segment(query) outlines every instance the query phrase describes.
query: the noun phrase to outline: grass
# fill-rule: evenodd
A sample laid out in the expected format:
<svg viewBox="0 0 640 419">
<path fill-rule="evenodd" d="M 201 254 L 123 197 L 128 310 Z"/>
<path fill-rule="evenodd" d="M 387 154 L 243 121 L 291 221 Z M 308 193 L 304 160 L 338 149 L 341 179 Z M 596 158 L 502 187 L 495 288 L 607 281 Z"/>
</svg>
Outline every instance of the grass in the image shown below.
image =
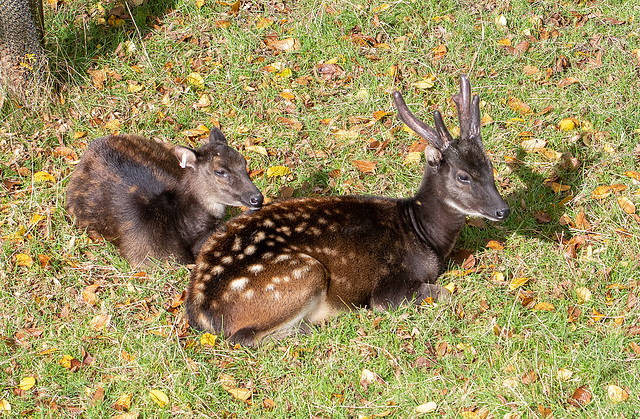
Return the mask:
<svg viewBox="0 0 640 419">
<path fill-rule="evenodd" d="M 624 173 L 638 169 L 640 73 L 639 6 L 617 1 L 567 2 L 426 2 L 422 0 L 364 4 L 338 1 L 243 2 L 235 15 L 222 2 L 162 0 L 131 9 L 134 19 L 108 20 L 116 3 L 68 1 L 46 8 L 47 42 L 59 88 L 40 106 L 23 107 L 7 100 L 0 114 L 0 165 L 4 184 L 0 197 L 0 285 L 0 399 L 11 406 L 7 416 L 54 417 L 113 417 L 127 413 L 133 417 L 414 417 L 418 406 L 435 401 L 437 408 L 423 417 L 503 418 L 636 417 L 640 414 L 638 268 L 640 257 L 639 217 L 623 212 L 616 197 L 639 204 L 638 182 Z M 254 171 L 284 164 L 292 170 L 288 177 L 270 177 L 260 172 L 253 180 L 268 197 L 358 193 L 400 197 L 409 195 L 419 187 L 423 163 L 403 164 L 417 138 L 402 130 L 394 115 L 389 93 L 401 89 L 413 111 L 431 125 L 431 110 L 441 108 L 449 127 L 458 124 L 452 102 L 461 72 L 470 74 L 473 90 L 481 95 L 485 145 L 497 171 L 497 182 L 513 213 L 504 224 L 468 225 L 457 246 L 472 253 L 475 262 L 465 269 L 451 262 L 440 283 L 454 282 L 458 288 L 450 305 L 403 307 L 391 312 L 354 311 L 329 321 L 312 334 L 269 343 L 255 350 L 234 347 L 219 336 L 213 346 L 201 344 L 201 336 L 185 326 L 182 306 L 173 303 L 188 283 L 188 268 L 159 262 L 144 273 L 133 271 L 110 244 L 91 241 L 73 226 L 64 211 L 64 189 L 75 161 L 90 140 L 119 130 L 182 144 L 196 144 L 203 140 L 184 131 L 219 123 L 233 146 L 243 151 Z M 300 49 L 278 53 L 264 41 L 297 38 Z M 522 142 L 533 137 L 546 140 L 548 152 L 526 152 Z M 591 195 L 597 186 L 618 184 L 627 187 L 600 200 Z M 625 401 L 616 402 L 607 394 L 612 384 L 629 394 Z M 353 160 L 375 162 L 374 173 L 359 172 Z M 580 161 L 576 169 L 561 166 L 560 152 Z M 577 128 L 561 132 L 558 122 L 573 117 Z M 520 54 L 503 45 L 507 38 L 513 48 L 528 40 L 530 47 Z M 148 392 L 161 389 L 169 403 L 154 402 Z M 131 402 L 124 410 L 115 408 L 118 399 L 129 394 Z M 553 192 L 551 180 L 571 187 L 567 192 Z M 24 377 L 35 377 L 35 386 L 19 388 Z M 578 403 L 580 387 L 591 395 L 587 403 Z M 509 289 L 512 280 L 529 279 L 520 289 Z M 364 369 L 376 374 L 370 382 L 360 380 Z M 414 86 L 425 78 L 433 82 L 431 89 Z M 40 171 L 53 175 L 53 180 L 37 181 Z M 265 147 L 267 156 L 250 150 L 254 144 Z M 560 83 L 571 76 L 579 81 L 561 88 Z M 203 84 L 189 80 L 193 72 L 202 75 Z M 377 121 L 372 115 L 381 110 L 390 114 Z M 531 107 L 525 112 L 510 97 Z M 507 27 L 495 23 L 504 15 Z M 542 211 L 551 221 L 539 222 Z M 503 248 L 486 245 L 497 240 Z M 583 287 L 592 295 L 582 299 Z"/>
</svg>

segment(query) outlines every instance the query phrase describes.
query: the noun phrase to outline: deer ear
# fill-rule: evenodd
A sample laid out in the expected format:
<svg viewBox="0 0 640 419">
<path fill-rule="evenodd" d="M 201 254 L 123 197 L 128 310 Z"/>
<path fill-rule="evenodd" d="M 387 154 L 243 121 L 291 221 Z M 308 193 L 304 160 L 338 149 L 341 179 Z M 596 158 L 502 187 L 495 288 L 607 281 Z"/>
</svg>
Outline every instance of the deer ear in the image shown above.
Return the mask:
<svg viewBox="0 0 640 419">
<path fill-rule="evenodd" d="M 195 169 L 196 162 L 197 160 L 197 156 L 195 151 L 187 147 L 179 146 L 175 146 L 174 152 L 182 168 L 190 167 Z"/>
<path fill-rule="evenodd" d="M 216 127 L 212 126 L 210 130 L 209 137 L 209 142 L 212 143 L 219 143 L 225 145 L 227 145 L 227 140 L 223 133 Z"/>
<path fill-rule="evenodd" d="M 442 159 L 442 155 L 440 151 L 434 147 L 428 146 L 425 149 L 425 156 L 427 163 L 430 167 L 435 168 L 439 167 Z"/>
</svg>

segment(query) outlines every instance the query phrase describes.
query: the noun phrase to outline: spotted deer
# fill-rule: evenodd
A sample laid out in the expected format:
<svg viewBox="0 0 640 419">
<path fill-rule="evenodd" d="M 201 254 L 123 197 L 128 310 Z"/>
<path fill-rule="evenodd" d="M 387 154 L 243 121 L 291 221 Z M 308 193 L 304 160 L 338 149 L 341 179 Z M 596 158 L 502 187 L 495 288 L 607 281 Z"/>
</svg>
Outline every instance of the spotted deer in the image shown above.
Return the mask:
<svg viewBox="0 0 640 419">
<path fill-rule="evenodd" d="M 394 199 L 365 196 L 337 196 L 295 199 L 271 204 L 254 214 L 237 217 L 228 223 L 225 231 L 212 235 L 200 252 L 188 288 L 185 304 L 189 323 L 196 328 L 226 335 L 232 341 L 248 346 L 255 346 L 266 337 L 283 337 L 298 331 L 308 332 L 310 326 L 351 308 L 370 307 L 383 310 L 410 301 L 419 302 L 428 297 L 440 300 L 449 298 L 449 291 L 434 282 L 444 270 L 444 263 L 465 224 L 465 215 L 481 216 L 493 221 L 506 220 L 510 210 L 497 190 L 494 182 L 492 165 L 483 147 L 480 131 L 479 96 L 472 97 L 469 79 L 464 75 L 460 79 L 460 92 L 454 96 L 460 124 L 460 139 L 454 140 L 444 124 L 439 111 L 434 112 L 435 130 L 411 115 L 399 91 L 393 95 L 399 118 L 431 145 L 425 151 L 427 163 L 420 188 L 414 198 Z"/>
<path fill-rule="evenodd" d="M 227 145 L 227 138 L 215 127 L 210 130 L 209 142 L 196 149 L 180 146 L 172 146 L 133 135 L 113 135 L 97 139 L 90 144 L 72 175 L 66 191 L 66 210 L 76 218 L 77 227 L 86 228 L 91 237 L 103 237 L 116 245 L 122 255 L 134 266 L 148 262 L 149 258 L 166 259 L 172 256 L 180 263 L 193 263 L 200 248 L 213 231 L 223 223 L 226 206 L 244 206 L 254 210 L 261 208 L 264 197 L 248 177 L 245 160 L 240 153 Z"/>
</svg>

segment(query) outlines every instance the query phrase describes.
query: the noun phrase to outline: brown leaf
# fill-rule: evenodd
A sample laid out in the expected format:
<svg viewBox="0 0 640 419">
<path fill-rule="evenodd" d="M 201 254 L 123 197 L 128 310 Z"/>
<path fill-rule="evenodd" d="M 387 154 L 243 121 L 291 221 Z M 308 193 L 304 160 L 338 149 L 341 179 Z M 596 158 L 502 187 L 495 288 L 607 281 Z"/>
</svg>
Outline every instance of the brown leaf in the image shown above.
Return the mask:
<svg viewBox="0 0 640 419">
<path fill-rule="evenodd" d="M 476 263 L 475 258 L 469 250 L 465 249 L 458 249 L 452 256 L 455 263 L 460 266 L 464 269 L 469 269 L 473 267 Z"/>
<path fill-rule="evenodd" d="M 592 193 L 592 198 L 595 199 L 603 199 L 610 195 L 612 190 L 610 185 L 601 185 L 596 188 Z"/>
<path fill-rule="evenodd" d="M 552 409 L 547 408 L 545 407 L 541 404 L 539 404 L 537 408 L 538 413 L 539 413 L 542 418 L 547 418 L 553 415 Z"/>
<path fill-rule="evenodd" d="M 530 114 L 532 111 L 531 107 L 519 99 L 512 96 L 508 98 L 508 104 L 510 108 L 521 114 Z"/>
<path fill-rule="evenodd" d="M 338 65 L 333 63 L 324 63 L 314 66 L 314 73 L 317 78 L 327 81 L 335 80 L 345 74 L 344 70 Z"/>
<path fill-rule="evenodd" d="M 522 55 L 529 49 L 530 43 L 527 41 L 525 40 L 516 45 L 515 49 L 516 55 Z"/>
<path fill-rule="evenodd" d="M 86 303 L 90 306 L 91 306 L 95 305 L 97 298 L 97 297 L 96 293 L 100 286 L 96 284 L 93 284 L 86 287 L 85 288 L 82 293 L 82 297 Z"/>
<path fill-rule="evenodd" d="M 277 119 L 279 123 L 281 123 L 297 131 L 298 131 L 302 130 L 303 126 L 298 120 L 284 117 L 278 117 Z"/>
<path fill-rule="evenodd" d="M 529 65 L 525 65 L 523 68 L 523 72 L 527 75 L 531 75 L 529 76 L 535 75 L 540 73 L 540 71 L 538 67 L 533 66 Z"/>
<path fill-rule="evenodd" d="M 101 384 L 99 385 L 91 397 L 91 405 L 95 405 L 99 403 L 104 399 L 105 391 Z"/>
<path fill-rule="evenodd" d="M 504 249 L 504 246 L 499 242 L 495 240 L 491 240 L 487 243 L 487 247 L 492 249 L 495 250 L 500 251 Z"/>
<path fill-rule="evenodd" d="M 628 214 L 635 214 L 636 210 L 635 204 L 628 199 L 628 198 L 621 196 L 616 198 L 618 199 L 617 200 L 619 205 L 624 212 Z"/>
<path fill-rule="evenodd" d="M 579 80 L 574 77 L 567 77 L 559 82 L 558 85 L 559 88 L 563 88 L 572 84 L 579 83 Z"/>
<path fill-rule="evenodd" d="M 576 216 L 575 222 L 575 226 L 579 229 L 582 230 L 587 231 L 591 229 L 591 226 L 587 219 L 585 214 L 584 211 L 580 211 Z"/>
<path fill-rule="evenodd" d="M 580 308 L 575 306 L 568 306 L 567 311 L 567 322 L 572 323 L 573 323 L 580 319 L 581 315 L 582 317 L 582 312 Z"/>
<path fill-rule="evenodd" d="M 300 48 L 300 42 L 298 38 L 288 38 L 279 40 L 274 36 L 267 36 L 264 41 L 267 47 L 277 52 L 281 52 L 298 51 Z"/>
<path fill-rule="evenodd" d="M 537 374 L 534 370 L 530 370 L 523 375 L 521 380 L 522 384 L 527 385 L 533 383 L 538 380 L 537 379 Z"/>
<path fill-rule="evenodd" d="M 433 57 L 434 61 L 436 61 L 442 58 L 446 55 L 447 51 L 447 47 L 445 45 L 441 44 L 436 47 L 432 49 Z"/>
<path fill-rule="evenodd" d="M 74 162 L 78 160 L 78 158 L 77 154 L 72 148 L 64 146 L 58 146 L 54 148 L 53 153 L 54 156 L 61 157 L 67 162 Z"/>
<path fill-rule="evenodd" d="M 636 181 L 640 182 L 640 173 L 636 171 L 626 171 L 624 175 L 630 177 Z"/>
<path fill-rule="evenodd" d="M 534 211 L 534 216 L 539 223 L 548 223 L 552 221 L 552 220 L 551 216 L 546 213 L 547 212 L 539 211 Z"/>
<path fill-rule="evenodd" d="M 370 174 L 375 172 L 376 168 L 376 162 L 359 160 L 352 160 L 352 164 L 360 171 L 363 173 L 367 173 Z"/>
<path fill-rule="evenodd" d="M 584 406 L 588 404 L 591 400 L 592 396 L 591 392 L 585 386 L 581 386 L 576 389 L 573 394 L 568 400 L 568 403 L 575 407 L 579 408 Z"/>
<path fill-rule="evenodd" d="M 640 356 L 640 345 L 635 342 L 630 342 L 630 344 L 629 345 L 634 352 L 637 356 Z"/>
</svg>

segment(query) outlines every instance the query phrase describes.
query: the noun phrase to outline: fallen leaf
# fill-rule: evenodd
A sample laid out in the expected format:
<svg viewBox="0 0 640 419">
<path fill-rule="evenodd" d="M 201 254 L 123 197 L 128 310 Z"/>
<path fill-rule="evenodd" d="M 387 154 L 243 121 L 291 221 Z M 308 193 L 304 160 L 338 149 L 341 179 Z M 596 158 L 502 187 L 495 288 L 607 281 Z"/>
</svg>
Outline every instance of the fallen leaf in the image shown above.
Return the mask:
<svg viewBox="0 0 640 419">
<path fill-rule="evenodd" d="M 119 411 L 128 411 L 131 405 L 133 393 L 128 393 L 122 395 L 115 401 L 111 407 L 116 410 Z"/>
<path fill-rule="evenodd" d="M 254 146 L 249 146 L 245 147 L 245 150 L 253 152 L 266 156 L 268 156 L 268 153 L 265 147 L 253 145 Z"/>
<path fill-rule="evenodd" d="M 494 250 L 500 251 L 504 249 L 504 246 L 499 242 L 495 240 L 490 240 L 487 244 L 486 246 Z"/>
<path fill-rule="evenodd" d="M 335 131 L 334 130 L 333 134 L 337 139 L 344 140 L 352 140 L 357 139 L 360 135 L 358 131 L 352 130 L 345 130 L 339 129 Z"/>
<path fill-rule="evenodd" d="M 630 177 L 636 181 L 640 182 L 640 173 L 636 171 L 626 171 L 625 174 L 626 176 Z"/>
<path fill-rule="evenodd" d="M 540 71 L 538 67 L 530 65 L 525 65 L 523 68 L 523 72 L 527 75 L 531 75 L 529 76 L 535 75 L 540 73 Z"/>
<path fill-rule="evenodd" d="M 530 370 L 523 375 L 521 379 L 522 384 L 528 385 L 536 381 L 537 379 L 537 374 L 534 370 Z"/>
<path fill-rule="evenodd" d="M 575 407 L 579 408 L 584 406 L 590 402 L 592 397 L 591 393 L 585 386 L 581 386 L 576 389 L 573 394 L 568 400 L 569 404 Z"/>
<path fill-rule="evenodd" d="M 200 341 L 202 346 L 209 346 L 214 347 L 217 336 L 207 332 L 208 333 L 205 333 L 201 336 Z"/>
<path fill-rule="evenodd" d="M 567 77 L 559 82 L 558 85 L 559 88 L 563 88 L 572 84 L 579 83 L 579 80 L 574 77 Z"/>
<path fill-rule="evenodd" d="M 162 408 L 166 406 L 169 402 L 169 398 L 168 397 L 163 391 L 159 390 L 150 390 L 149 392 L 149 396 L 154 403 L 155 403 Z"/>
<path fill-rule="evenodd" d="M 97 315 L 90 321 L 90 325 L 94 330 L 98 331 L 102 331 L 104 328 L 109 326 L 112 316 L 110 315 Z"/>
<path fill-rule="evenodd" d="M 415 165 L 421 162 L 422 154 L 422 153 L 418 151 L 415 151 L 407 153 L 403 162 L 403 165 L 408 166 Z"/>
<path fill-rule="evenodd" d="M 610 195 L 612 190 L 611 186 L 607 185 L 603 185 L 596 187 L 596 188 L 592 193 L 592 198 L 595 199 L 603 199 Z"/>
<path fill-rule="evenodd" d="M 27 391 L 34 387 L 36 381 L 35 377 L 31 376 L 27 376 L 22 378 L 18 386 L 21 390 L 26 391 Z"/>
<path fill-rule="evenodd" d="M 509 284 L 509 290 L 513 291 L 514 290 L 525 285 L 527 282 L 528 284 L 529 278 L 527 277 L 516 277 L 511 280 Z"/>
<path fill-rule="evenodd" d="M 95 284 L 93 284 L 86 287 L 85 288 L 82 293 L 82 297 L 85 302 L 89 305 L 91 306 L 95 305 L 97 298 L 97 297 L 96 293 L 99 287 L 99 285 Z"/>
<path fill-rule="evenodd" d="M 434 60 L 438 60 L 442 58 L 446 55 L 447 51 L 447 49 L 446 45 L 442 44 L 441 44 L 431 50 L 434 56 Z"/>
<path fill-rule="evenodd" d="M 616 403 L 620 403 L 625 401 L 628 399 L 629 395 L 626 390 L 616 385 L 610 384 L 607 389 L 607 394 L 610 400 Z"/>
<path fill-rule="evenodd" d="M 188 75 L 186 79 L 187 83 L 198 89 L 203 88 L 205 82 L 203 76 L 197 72 L 193 72 Z"/>
<path fill-rule="evenodd" d="M 277 120 L 278 122 L 283 124 L 297 131 L 298 131 L 302 130 L 303 126 L 297 119 L 288 118 L 284 117 L 278 117 Z"/>
<path fill-rule="evenodd" d="M 578 298 L 578 302 L 581 303 L 581 304 L 590 300 L 592 295 L 591 291 L 587 288 L 583 287 L 577 287 L 575 291 Z"/>
<path fill-rule="evenodd" d="M 0 411 L 11 411 L 11 406 L 9 402 L 5 399 L 0 399 Z"/>
<path fill-rule="evenodd" d="M 232 395 L 236 399 L 249 402 L 252 395 L 252 390 L 244 388 L 238 388 L 235 380 L 231 375 L 223 373 L 219 373 L 218 380 L 223 388 Z"/>
<path fill-rule="evenodd" d="M 22 253 L 20 253 L 15 255 L 16 263 L 17 266 L 21 266 L 29 268 L 33 265 L 33 261 L 31 257 L 29 255 Z"/>
<path fill-rule="evenodd" d="M 281 176 L 285 176 L 289 174 L 291 172 L 289 168 L 285 166 L 272 166 L 267 169 L 266 174 L 269 177 Z"/>
<path fill-rule="evenodd" d="M 538 302 L 534 307 L 535 310 L 552 311 L 556 310 L 555 309 L 555 307 L 553 304 L 545 302 Z"/>
<path fill-rule="evenodd" d="M 134 81 L 129 81 L 127 85 L 127 91 L 130 93 L 136 93 L 141 91 L 144 89 L 144 85 Z"/>
<path fill-rule="evenodd" d="M 560 381 L 567 381 L 572 377 L 573 373 L 572 371 L 565 368 L 561 368 L 556 371 L 557 376 Z"/>
<path fill-rule="evenodd" d="M 352 164 L 361 172 L 370 174 L 375 172 L 376 168 L 376 162 L 359 160 L 352 160 Z"/>
<path fill-rule="evenodd" d="M 435 76 L 428 76 L 430 77 L 425 77 L 420 80 L 417 82 L 410 84 L 418 89 L 425 90 L 432 89 L 435 85 Z"/>
<path fill-rule="evenodd" d="M 112 417 L 111 419 L 137 419 L 139 415 L 139 412 L 125 412 L 127 413 L 119 414 L 117 415 Z"/>
<path fill-rule="evenodd" d="M 300 43 L 299 39 L 295 38 L 288 38 L 280 40 L 267 36 L 264 41 L 269 48 L 278 52 L 283 52 L 296 51 L 300 49 Z"/>
<path fill-rule="evenodd" d="M 527 104 L 516 98 L 512 96 L 508 98 L 508 104 L 510 108 L 521 114 L 530 114 L 532 111 L 531 107 Z"/>
<path fill-rule="evenodd" d="M 502 381 L 502 385 L 503 387 L 512 388 L 516 388 L 519 383 L 517 379 L 512 377 L 510 378 L 508 378 Z"/>
<path fill-rule="evenodd" d="M 575 129 L 576 125 L 575 121 L 571 118 L 566 118 L 561 120 L 558 124 L 558 129 L 561 131 L 569 131 Z"/>
<path fill-rule="evenodd" d="M 624 212 L 628 214 L 635 214 L 636 210 L 635 204 L 628 199 L 628 198 L 621 196 L 616 198 L 618 199 L 617 200 L 619 205 Z"/>
<path fill-rule="evenodd" d="M 552 221 L 552 219 L 550 215 L 543 211 L 534 211 L 534 216 L 539 223 L 548 223 Z"/>
<path fill-rule="evenodd" d="M 541 139 L 535 138 L 530 138 L 532 139 L 523 140 L 520 145 L 526 151 L 530 151 L 528 152 L 534 151 L 545 148 L 547 144 L 547 141 Z"/>
<path fill-rule="evenodd" d="M 434 401 L 429 401 L 428 403 L 422 404 L 418 406 L 414 409 L 415 413 L 420 414 L 429 413 L 434 411 L 437 409 L 437 405 Z"/>
<path fill-rule="evenodd" d="M 48 172 L 43 171 L 39 171 L 33 174 L 32 180 L 34 183 L 43 182 L 55 182 L 55 177 L 48 173 Z"/>
</svg>

